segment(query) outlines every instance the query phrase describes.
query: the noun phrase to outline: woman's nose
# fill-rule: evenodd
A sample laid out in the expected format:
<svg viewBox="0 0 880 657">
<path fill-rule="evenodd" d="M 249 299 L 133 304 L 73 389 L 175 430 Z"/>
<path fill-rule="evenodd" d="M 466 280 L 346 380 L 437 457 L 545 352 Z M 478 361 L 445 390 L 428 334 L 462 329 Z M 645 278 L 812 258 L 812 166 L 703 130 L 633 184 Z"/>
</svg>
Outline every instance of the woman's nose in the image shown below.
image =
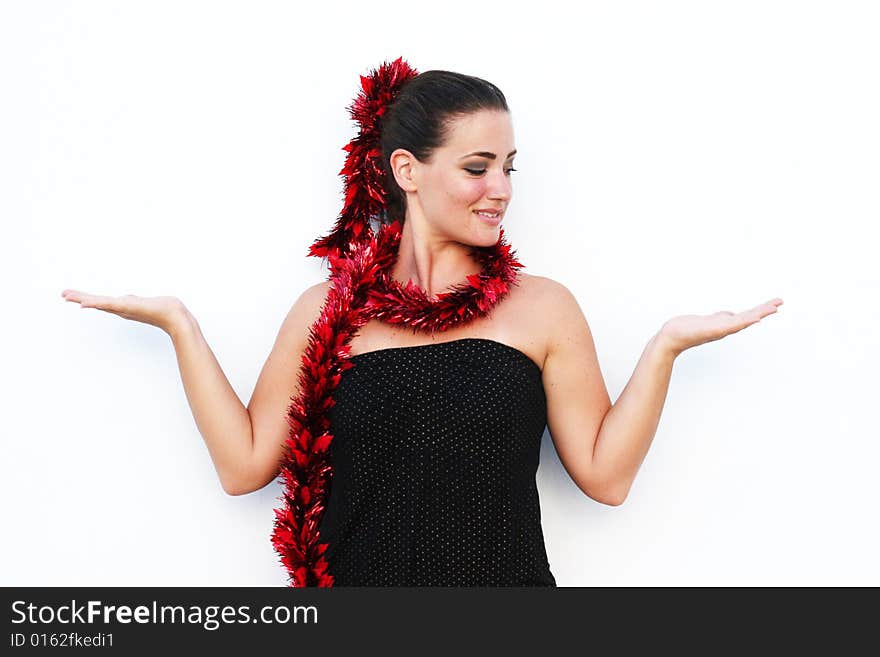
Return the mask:
<svg viewBox="0 0 880 657">
<path fill-rule="evenodd" d="M 489 197 L 494 199 L 509 200 L 512 193 L 512 186 L 510 178 L 503 172 L 492 177 L 491 179 L 489 191 Z"/>
</svg>

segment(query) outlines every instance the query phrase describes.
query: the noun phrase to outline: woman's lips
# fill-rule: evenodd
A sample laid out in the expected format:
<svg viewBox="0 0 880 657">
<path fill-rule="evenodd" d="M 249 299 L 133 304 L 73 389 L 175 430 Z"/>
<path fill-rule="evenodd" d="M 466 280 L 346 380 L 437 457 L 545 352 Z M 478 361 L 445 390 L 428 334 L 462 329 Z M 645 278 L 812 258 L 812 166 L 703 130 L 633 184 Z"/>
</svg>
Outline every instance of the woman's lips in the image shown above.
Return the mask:
<svg viewBox="0 0 880 657">
<path fill-rule="evenodd" d="M 473 212 L 489 224 L 493 226 L 498 226 L 501 222 L 503 215 L 500 213 L 494 216 L 485 215 L 477 211 Z"/>
</svg>

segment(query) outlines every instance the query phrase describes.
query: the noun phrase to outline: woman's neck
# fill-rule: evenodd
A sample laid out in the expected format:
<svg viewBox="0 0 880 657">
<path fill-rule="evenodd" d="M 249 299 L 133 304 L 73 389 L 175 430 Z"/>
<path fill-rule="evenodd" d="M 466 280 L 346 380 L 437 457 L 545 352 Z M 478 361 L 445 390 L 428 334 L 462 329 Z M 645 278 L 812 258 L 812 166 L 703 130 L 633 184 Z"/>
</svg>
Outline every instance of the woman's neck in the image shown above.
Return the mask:
<svg viewBox="0 0 880 657">
<path fill-rule="evenodd" d="M 453 286 L 467 282 L 467 276 L 480 273 L 481 267 L 470 254 L 470 247 L 437 235 L 425 228 L 416 227 L 414 222 L 406 221 L 403 226 L 396 260 L 391 273 L 393 280 L 404 286 L 409 280 L 426 292 L 429 298 L 433 299 L 440 293 L 447 292 Z"/>
</svg>

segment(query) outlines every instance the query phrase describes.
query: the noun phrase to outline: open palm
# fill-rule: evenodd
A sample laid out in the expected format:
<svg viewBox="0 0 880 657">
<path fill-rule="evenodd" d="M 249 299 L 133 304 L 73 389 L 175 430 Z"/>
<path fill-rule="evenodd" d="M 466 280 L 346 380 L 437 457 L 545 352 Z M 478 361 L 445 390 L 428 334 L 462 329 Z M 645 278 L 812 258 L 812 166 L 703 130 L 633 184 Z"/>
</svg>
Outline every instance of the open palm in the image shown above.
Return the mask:
<svg viewBox="0 0 880 657">
<path fill-rule="evenodd" d="M 665 323 L 662 329 L 662 333 L 667 343 L 676 355 L 689 348 L 726 337 L 756 323 L 768 315 L 775 313 L 783 303 L 782 298 L 776 298 L 748 310 L 737 313 L 721 311 L 708 315 L 684 315 L 672 318 Z"/>
<path fill-rule="evenodd" d="M 74 289 L 66 289 L 61 293 L 66 301 L 79 303 L 81 308 L 93 308 L 117 315 L 126 319 L 154 325 L 168 332 L 177 317 L 181 313 L 182 303 L 176 297 L 170 296 L 145 297 L 129 294 L 121 296 L 110 296 L 90 294 Z"/>
</svg>

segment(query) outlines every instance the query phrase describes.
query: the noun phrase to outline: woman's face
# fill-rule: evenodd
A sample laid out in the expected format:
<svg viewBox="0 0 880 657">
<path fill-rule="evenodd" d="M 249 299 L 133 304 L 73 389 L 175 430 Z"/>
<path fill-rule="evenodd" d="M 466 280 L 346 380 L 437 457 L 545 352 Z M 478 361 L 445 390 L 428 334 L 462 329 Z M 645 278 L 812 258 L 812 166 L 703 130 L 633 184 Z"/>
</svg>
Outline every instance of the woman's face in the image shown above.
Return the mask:
<svg viewBox="0 0 880 657">
<path fill-rule="evenodd" d="M 407 184 L 407 222 L 414 218 L 418 226 L 425 226 L 432 234 L 466 244 L 477 246 L 490 246 L 497 243 L 500 232 L 500 225 L 512 197 L 511 171 L 515 152 L 512 122 L 509 112 L 484 110 L 454 119 L 451 125 L 447 143 L 433 152 L 430 162 L 422 164 L 404 150 L 394 151 L 406 154 L 410 168 L 402 167 L 401 172 Z M 478 214 L 478 210 L 498 213 L 494 218 Z M 392 153 L 392 165 L 396 162 Z"/>
</svg>

